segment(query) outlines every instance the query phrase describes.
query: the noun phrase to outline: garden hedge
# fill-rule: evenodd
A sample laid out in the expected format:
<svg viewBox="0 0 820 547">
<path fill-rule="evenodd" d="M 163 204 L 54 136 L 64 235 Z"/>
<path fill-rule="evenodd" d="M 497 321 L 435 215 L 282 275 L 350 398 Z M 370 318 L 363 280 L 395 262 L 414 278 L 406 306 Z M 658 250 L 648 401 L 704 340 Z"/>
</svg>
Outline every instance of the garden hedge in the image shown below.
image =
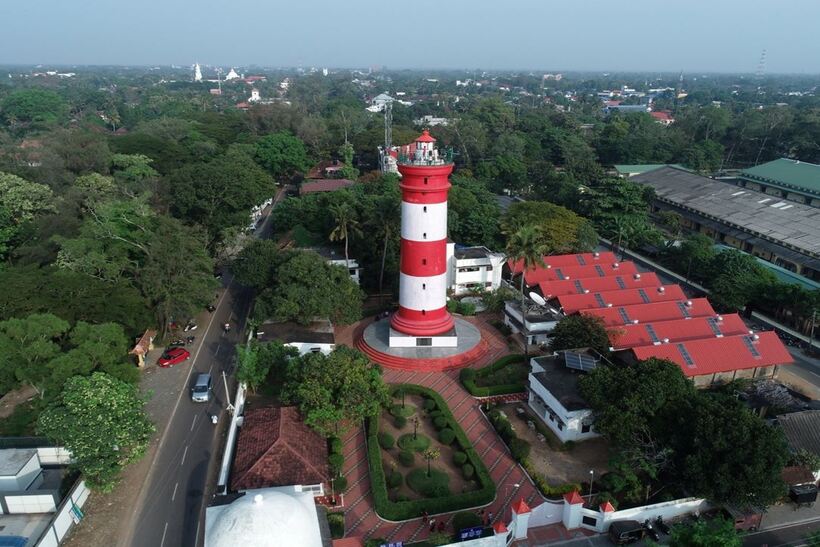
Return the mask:
<svg viewBox="0 0 820 547">
<path fill-rule="evenodd" d="M 382 463 L 381 450 L 378 442 L 379 424 L 379 416 L 369 418 L 366 425 L 367 435 L 367 448 L 372 490 L 376 513 L 384 519 L 397 521 L 420 517 L 425 511 L 429 514 L 443 513 L 488 504 L 495 498 L 496 489 L 487 469 L 460 426 L 455 420 L 443 398 L 436 392 L 426 387 L 409 384 L 402 384 L 394 387 L 393 392 L 404 388 L 406 393 L 422 395 L 434 401 L 434 406 L 442 411 L 442 415 L 448 418 L 455 435 L 455 442 L 467 456 L 467 461 L 475 469 L 475 476 L 480 488 L 475 491 L 434 498 L 393 502 L 389 499 L 385 473 Z"/>
<path fill-rule="evenodd" d="M 478 386 L 475 381 L 476 378 L 480 378 L 489 374 L 512 363 L 524 362 L 526 358 L 521 354 L 512 354 L 500 358 L 492 364 L 477 370 L 466 368 L 462 369 L 460 373 L 460 381 L 468 392 L 475 397 L 485 397 L 525 392 L 526 388 L 525 384 L 503 384 L 491 386 Z"/>
<path fill-rule="evenodd" d="M 392 449 L 395 444 L 395 440 L 393 436 L 385 432 L 380 433 L 378 438 L 380 446 L 384 449 L 388 450 Z"/>
</svg>

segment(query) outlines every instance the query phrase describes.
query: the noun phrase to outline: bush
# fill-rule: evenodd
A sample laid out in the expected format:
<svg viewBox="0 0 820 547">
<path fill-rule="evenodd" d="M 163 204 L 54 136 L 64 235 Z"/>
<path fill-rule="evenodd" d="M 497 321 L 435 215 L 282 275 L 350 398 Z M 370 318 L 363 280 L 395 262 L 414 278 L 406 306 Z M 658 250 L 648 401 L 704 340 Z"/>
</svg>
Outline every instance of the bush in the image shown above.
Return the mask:
<svg viewBox="0 0 820 547">
<path fill-rule="evenodd" d="M 396 428 L 400 429 L 404 428 L 407 422 L 407 418 L 403 416 L 396 416 L 394 419 L 394 424 Z"/>
<path fill-rule="evenodd" d="M 448 485 L 449 477 L 446 473 L 432 468 L 429 478 L 425 468 L 416 468 L 407 475 L 407 485 L 415 492 L 425 497 L 431 498 L 447 496 L 450 494 Z"/>
<path fill-rule="evenodd" d="M 460 373 L 460 381 L 470 394 L 475 397 L 485 397 L 524 392 L 526 388 L 524 384 L 502 384 L 490 386 L 478 386 L 475 381 L 479 378 L 486 376 L 510 364 L 525 361 L 525 356 L 521 354 L 512 354 L 500 358 L 492 364 L 477 370 L 465 368 Z"/>
<path fill-rule="evenodd" d="M 403 476 L 400 472 L 396 471 L 391 471 L 387 476 L 387 486 L 392 489 L 400 487 L 403 484 L 404 480 Z"/>
<path fill-rule="evenodd" d="M 409 404 L 405 404 L 403 408 L 401 404 L 394 404 L 389 408 L 389 413 L 395 417 L 402 416 L 406 418 L 415 414 L 416 410 L 415 406 Z"/>
<path fill-rule="evenodd" d="M 341 454 L 343 450 L 343 445 L 342 440 L 336 437 L 332 437 L 328 439 L 329 447 L 329 452 L 333 454 Z"/>
<path fill-rule="evenodd" d="M 433 410 L 428 413 L 428 417 L 432 419 L 437 418 L 435 417 L 443 416 L 443 412 L 440 410 Z"/>
<path fill-rule="evenodd" d="M 343 455 L 334 453 L 335 454 L 330 454 L 328 458 L 328 462 L 330 466 L 334 473 L 338 473 L 341 469 L 344 463 L 344 459 Z"/>
<path fill-rule="evenodd" d="M 460 378 L 462 382 L 466 380 L 473 380 L 476 375 L 475 369 L 469 368 L 463 368 L 460 372 Z"/>
<path fill-rule="evenodd" d="M 525 440 L 515 437 L 509 441 L 509 446 L 512 457 L 519 463 L 524 461 L 529 456 L 531 449 L 530 443 Z"/>
<path fill-rule="evenodd" d="M 388 450 L 393 448 L 395 441 L 394 437 L 388 433 L 384 432 L 380 432 L 378 436 L 378 440 L 379 444 L 384 450 Z"/>
<path fill-rule="evenodd" d="M 482 525 L 482 520 L 476 513 L 469 511 L 465 511 L 454 514 L 452 525 L 453 530 L 458 531 L 465 529 Z"/>
<path fill-rule="evenodd" d="M 338 476 L 333 482 L 333 488 L 336 493 L 343 493 L 347 489 L 348 483 L 347 477 L 342 476 Z"/>
<path fill-rule="evenodd" d="M 474 467 L 470 464 L 469 463 L 465 463 L 462 467 L 462 473 L 465 479 L 470 480 L 474 475 L 475 471 Z"/>
<path fill-rule="evenodd" d="M 429 412 L 435 410 L 437 406 L 436 401 L 430 398 L 426 398 L 424 401 L 423 406 L 424 409 Z"/>
<path fill-rule="evenodd" d="M 445 445 L 451 445 L 455 438 L 455 434 L 452 429 L 446 428 L 448 429 L 442 429 L 439 433 L 438 437 L 440 442 Z"/>
<path fill-rule="evenodd" d="M 451 299 L 446 302 L 447 311 L 451 313 L 457 313 L 459 306 L 459 302 L 456 300 Z"/>
<path fill-rule="evenodd" d="M 453 463 L 457 466 L 462 466 L 467 461 L 467 457 L 466 453 L 460 451 L 456 451 L 453 455 Z"/>
<path fill-rule="evenodd" d="M 434 426 L 437 430 L 441 430 L 443 429 L 447 426 L 448 422 L 447 418 L 443 416 L 438 416 L 433 419 L 433 422 Z"/>
<path fill-rule="evenodd" d="M 339 539 L 343 537 L 345 529 L 344 526 L 344 514 L 336 512 L 334 513 L 328 513 L 327 517 L 332 539 Z"/>
<path fill-rule="evenodd" d="M 466 316 L 470 316 L 475 315 L 476 307 L 474 303 L 468 302 L 460 301 L 458 307 L 458 313 Z"/>
<path fill-rule="evenodd" d="M 581 488 L 580 484 L 574 483 L 567 483 L 562 485 L 554 486 L 549 485 L 543 475 L 536 472 L 528 460 L 525 459 L 521 464 L 530 476 L 538 489 L 546 498 L 554 500 L 570 492 L 576 491 L 580 492 Z"/>
<path fill-rule="evenodd" d="M 413 433 L 408 433 L 399 437 L 397 444 L 403 450 L 422 452 L 430 446 L 431 442 L 430 438 L 425 435 L 418 433 L 414 439 Z"/>
<path fill-rule="evenodd" d="M 408 467 L 413 466 L 414 462 L 414 458 L 415 456 L 413 452 L 406 450 L 401 450 L 398 456 L 399 461 L 403 466 Z"/>
</svg>

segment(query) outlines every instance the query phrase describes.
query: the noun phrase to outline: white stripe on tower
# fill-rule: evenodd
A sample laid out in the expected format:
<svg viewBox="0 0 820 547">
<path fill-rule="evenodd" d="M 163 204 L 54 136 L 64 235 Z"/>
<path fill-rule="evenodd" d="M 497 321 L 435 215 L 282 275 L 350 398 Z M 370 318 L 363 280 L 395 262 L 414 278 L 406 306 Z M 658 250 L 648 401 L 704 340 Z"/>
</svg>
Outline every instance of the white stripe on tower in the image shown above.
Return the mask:
<svg viewBox="0 0 820 547">
<path fill-rule="evenodd" d="M 403 201 L 401 205 L 401 238 L 411 241 L 438 241 L 447 238 L 447 202 L 424 204 L 412 203 Z"/>
<path fill-rule="evenodd" d="M 400 273 L 400 305 L 408 309 L 420 311 L 421 310 L 433 311 L 442 308 L 446 306 L 446 273 L 434 276 L 418 277 Z"/>
</svg>

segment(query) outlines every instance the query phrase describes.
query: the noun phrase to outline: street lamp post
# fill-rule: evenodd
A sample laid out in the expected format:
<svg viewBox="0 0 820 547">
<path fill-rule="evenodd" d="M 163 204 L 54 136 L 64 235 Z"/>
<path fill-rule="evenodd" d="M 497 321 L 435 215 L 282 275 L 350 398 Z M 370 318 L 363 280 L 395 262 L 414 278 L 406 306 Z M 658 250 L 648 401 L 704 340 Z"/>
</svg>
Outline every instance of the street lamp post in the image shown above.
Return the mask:
<svg viewBox="0 0 820 547">
<path fill-rule="evenodd" d="M 417 416 L 415 416 L 413 420 L 414 427 L 414 431 L 413 438 L 415 441 L 417 438 L 417 431 L 419 423 L 419 420 Z"/>
<path fill-rule="evenodd" d="M 591 479 L 590 480 L 589 493 L 590 500 L 591 502 L 592 490 L 593 492 L 594 473 L 594 469 L 589 471 Z"/>
</svg>

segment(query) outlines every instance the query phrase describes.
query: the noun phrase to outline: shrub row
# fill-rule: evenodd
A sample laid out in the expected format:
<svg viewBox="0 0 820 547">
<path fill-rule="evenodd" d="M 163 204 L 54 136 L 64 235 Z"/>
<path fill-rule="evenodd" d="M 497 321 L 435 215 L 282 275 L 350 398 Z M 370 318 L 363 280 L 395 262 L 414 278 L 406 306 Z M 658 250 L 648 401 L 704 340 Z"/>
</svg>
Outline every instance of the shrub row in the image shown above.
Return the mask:
<svg viewBox="0 0 820 547">
<path fill-rule="evenodd" d="M 499 435 L 509 448 L 512 456 L 518 463 L 523 463 L 529 455 L 531 448 L 530 443 L 518 437 L 513 430 L 510 421 L 495 409 L 487 413 L 491 423 Z"/>
<path fill-rule="evenodd" d="M 476 305 L 471 302 L 466 302 L 458 300 L 451 299 L 448 300 L 446 305 L 447 309 L 450 313 L 457 313 L 461 315 L 468 316 L 475 315 L 476 311 Z"/>
<path fill-rule="evenodd" d="M 462 369 L 460 373 L 460 378 L 461 382 L 467 391 L 475 397 L 485 397 L 524 392 L 527 387 L 523 384 L 503 384 L 491 386 L 478 386 L 475 381 L 476 378 L 480 378 L 488 375 L 512 363 L 524 362 L 526 356 L 519 354 L 513 354 L 502 357 L 492 364 L 478 370 L 467 368 Z"/>
<path fill-rule="evenodd" d="M 388 498 L 387 478 L 382 464 L 381 449 L 378 441 L 379 427 L 379 416 L 367 419 L 367 448 L 371 478 L 371 484 L 376 513 L 387 520 L 405 520 L 421 516 L 425 511 L 430 514 L 447 512 L 487 504 L 494 498 L 496 490 L 488 471 L 462 429 L 457 423 L 443 399 L 433 390 L 420 386 L 409 384 L 404 384 L 394 387 L 394 392 L 403 389 L 409 394 L 423 395 L 426 399 L 424 407 L 428 412 L 440 411 L 442 416 L 446 418 L 460 452 L 464 453 L 466 457 L 461 473 L 465 473 L 464 467 L 469 464 L 480 487 L 476 491 L 420 500 L 392 501 Z M 403 465 L 402 452 L 398 457 Z"/>
</svg>

